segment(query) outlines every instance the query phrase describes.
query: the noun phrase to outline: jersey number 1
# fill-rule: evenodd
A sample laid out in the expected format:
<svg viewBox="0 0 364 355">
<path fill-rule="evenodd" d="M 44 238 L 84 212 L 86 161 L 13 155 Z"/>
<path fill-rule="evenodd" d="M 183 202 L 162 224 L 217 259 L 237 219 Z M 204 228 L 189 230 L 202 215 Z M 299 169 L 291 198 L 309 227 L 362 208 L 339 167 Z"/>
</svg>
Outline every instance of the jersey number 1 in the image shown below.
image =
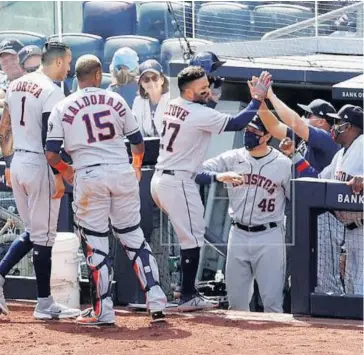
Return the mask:
<svg viewBox="0 0 364 355">
<path fill-rule="evenodd" d="M 101 118 L 109 116 L 111 114 L 109 110 L 105 111 L 99 112 L 93 114 L 92 116 L 96 127 L 101 130 L 108 130 L 108 133 L 105 134 L 100 132 L 98 135 L 98 141 L 103 141 L 111 139 L 115 136 L 115 129 L 114 125 L 110 122 L 101 122 Z M 88 138 L 87 142 L 90 144 L 96 142 L 97 140 L 95 137 L 92 126 L 90 116 L 86 114 L 82 116 L 82 120 L 84 121 L 86 127 Z"/>
<path fill-rule="evenodd" d="M 173 132 L 169 140 L 166 150 L 170 152 L 173 152 L 173 144 L 179 132 L 180 128 L 180 124 L 176 123 L 169 123 L 168 127 L 168 131 L 169 129 L 173 129 Z M 161 137 L 164 137 L 165 133 L 166 135 L 167 125 L 166 121 L 163 121 L 163 129 L 161 133 Z M 161 149 L 164 149 L 164 147 L 165 146 L 161 145 Z"/>
<path fill-rule="evenodd" d="M 25 126 L 24 116 L 25 106 L 26 97 L 24 97 L 26 96 L 22 97 L 21 102 L 21 117 L 20 124 L 21 126 Z"/>
</svg>

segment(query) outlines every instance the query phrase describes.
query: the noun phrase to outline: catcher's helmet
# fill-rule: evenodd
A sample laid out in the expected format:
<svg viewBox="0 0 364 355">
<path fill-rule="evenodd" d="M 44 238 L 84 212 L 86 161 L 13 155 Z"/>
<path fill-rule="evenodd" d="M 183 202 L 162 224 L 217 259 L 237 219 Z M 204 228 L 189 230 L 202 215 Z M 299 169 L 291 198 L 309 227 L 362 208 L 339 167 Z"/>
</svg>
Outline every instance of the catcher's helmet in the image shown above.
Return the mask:
<svg viewBox="0 0 364 355">
<path fill-rule="evenodd" d="M 216 70 L 223 65 L 227 61 L 220 61 L 216 55 L 212 52 L 202 52 L 195 54 L 190 60 L 190 65 L 202 67 L 205 71 L 208 74 Z"/>
<path fill-rule="evenodd" d="M 264 133 L 265 134 L 269 133 L 268 132 L 260 117 L 257 115 L 255 115 L 251 122 L 248 124 L 249 126 L 254 128 Z"/>
</svg>

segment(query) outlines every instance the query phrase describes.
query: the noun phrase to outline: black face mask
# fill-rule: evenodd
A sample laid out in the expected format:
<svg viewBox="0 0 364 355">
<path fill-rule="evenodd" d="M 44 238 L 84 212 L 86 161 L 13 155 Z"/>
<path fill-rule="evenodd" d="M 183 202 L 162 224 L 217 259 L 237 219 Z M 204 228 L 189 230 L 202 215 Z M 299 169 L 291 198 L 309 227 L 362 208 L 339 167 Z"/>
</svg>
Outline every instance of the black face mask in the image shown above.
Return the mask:
<svg viewBox="0 0 364 355">
<path fill-rule="evenodd" d="M 345 123 L 338 126 L 332 128 L 330 134 L 331 132 L 331 137 L 336 141 L 339 135 L 345 132 L 346 128 L 348 127 L 348 123 Z"/>
<path fill-rule="evenodd" d="M 249 131 L 245 131 L 244 136 L 244 145 L 246 149 L 250 151 L 254 149 L 256 147 L 260 145 L 259 141 L 260 141 L 261 136 L 259 136 L 254 133 Z"/>
</svg>

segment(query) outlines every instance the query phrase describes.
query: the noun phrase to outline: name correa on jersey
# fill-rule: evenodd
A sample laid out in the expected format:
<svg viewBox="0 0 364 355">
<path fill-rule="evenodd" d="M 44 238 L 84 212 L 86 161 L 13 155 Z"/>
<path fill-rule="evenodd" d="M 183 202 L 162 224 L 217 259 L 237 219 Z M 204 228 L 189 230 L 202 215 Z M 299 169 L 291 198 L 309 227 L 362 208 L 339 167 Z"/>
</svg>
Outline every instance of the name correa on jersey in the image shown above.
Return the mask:
<svg viewBox="0 0 364 355">
<path fill-rule="evenodd" d="M 13 86 L 9 89 L 13 92 L 28 92 L 35 96 L 36 98 L 40 98 L 39 97 L 42 92 L 42 88 L 39 87 L 36 83 L 32 82 L 23 81 L 19 81 L 16 85 L 11 85 Z"/>
<path fill-rule="evenodd" d="M 67 110 L 71 112 L 71 114 L 65 113 L 62 118 L 62 121 L 72 124 L 75 117 L 79 112 L 83 108 L 93 105 L 107 105 L 114 109 L 118 113 L 119 117 L 123 117 L 126 113 L 126 110 L 121 102 L 117 101 L 110 97 L 106 101 L 106 96 L 102 94 L 93 94 L 95 95 L 84 96 L 74 101 L 73 106 L 68 106 Z"/>
</svg>

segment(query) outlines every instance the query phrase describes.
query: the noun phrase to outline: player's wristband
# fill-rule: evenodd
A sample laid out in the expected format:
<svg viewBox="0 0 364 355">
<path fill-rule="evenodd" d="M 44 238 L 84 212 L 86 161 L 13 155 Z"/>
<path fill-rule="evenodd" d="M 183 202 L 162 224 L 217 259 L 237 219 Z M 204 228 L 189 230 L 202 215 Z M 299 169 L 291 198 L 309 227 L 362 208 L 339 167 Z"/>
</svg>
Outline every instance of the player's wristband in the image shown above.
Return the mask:
<svg viewBox="0 0 364 355">
<path fill-rule="evenodd" d="M 60 172 L 62 172 L 68 169 L 69 165 L 62 160 L 59 161 L 59 162 L 53 165 L 53 167 L 59 171 Z"/>
<path fill-rule="evenodd" d="M 296 152 L 294 152 L 291 157 L 292 161 L 292 162 L 294 165 L 300 161 L 305 159 L 303 157 L 301 154 L 302 153 Z"/>
<path fill-rule="evenodd" d="M 5 156 L 3 157 L 7 168 L 10 168 L 11 163 L 13 156 L 13 154 L 12 154 L 8 156 Z"/>
<path fill-rule="evenodd" d="M 132 166 L 135 168 L 141 168 L 142 166 L 143 161 L 144 153 L 132 153 L 133 160 L 132 161 Z"/>
</svg>

